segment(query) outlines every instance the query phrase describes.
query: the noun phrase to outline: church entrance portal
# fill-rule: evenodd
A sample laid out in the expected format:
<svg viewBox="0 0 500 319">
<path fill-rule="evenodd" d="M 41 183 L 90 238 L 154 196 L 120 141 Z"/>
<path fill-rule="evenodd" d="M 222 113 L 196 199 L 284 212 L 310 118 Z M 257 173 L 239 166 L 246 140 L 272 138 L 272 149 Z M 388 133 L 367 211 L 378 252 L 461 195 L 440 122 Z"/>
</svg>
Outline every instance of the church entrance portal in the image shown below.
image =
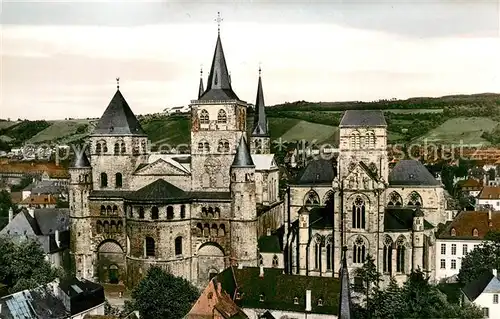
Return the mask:
<svg viewBox="0 0 500 319">
<path fill-rule="evenodd" d="M 118 266 L 115 265 L 111 265 L 109 268 L 108 277 L 109 283 L 113 284 L 117 284 L 119 283 L 119 279 Z"/>
</svg>

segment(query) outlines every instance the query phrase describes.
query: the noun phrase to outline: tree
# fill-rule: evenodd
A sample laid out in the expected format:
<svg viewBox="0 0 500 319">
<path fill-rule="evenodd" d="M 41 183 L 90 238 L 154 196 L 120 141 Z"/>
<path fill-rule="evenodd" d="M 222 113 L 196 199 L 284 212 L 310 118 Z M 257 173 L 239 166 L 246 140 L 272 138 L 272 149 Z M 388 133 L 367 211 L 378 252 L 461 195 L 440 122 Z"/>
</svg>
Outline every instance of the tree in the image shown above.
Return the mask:
<svg viewBox="0 0 500 319">
<path fill-rule="evenodd" d="M 5 190 L 1 190 L 3 191 L 0 191 L 0 230 L 4 228 L 8 223 L 8 213 L 10 208 L 14 209 L 16 208 L 12 201 L 11 196 L 9 192 Z"/>
<path fill-rule="evenodd" d="M 188 313 L 192 305 L 199 298 L 199 291 L 185 279 L 173 275 L 156 266 L 152 266 L 148 271 L 146 276 L 132 292 L 132 302 L 125 308 L 138 310 L 141 316 L 150 319 L 177 318 L 182 318 Z"/>
<path fill-rule="evenodd" d="M 354 285 L 354 291 L 356 292 L 363 293 L 365 297 L 365 302 L 368 308 L 370 305 L 370 297 L 373 286 L 378 287 L 382 275 L 377 271 L 377 266 L 375 265 L 375 261 L 373 257 L 368 254 L 364 263 L 362 267 L 355 269 L 355 277 L 359 278 L 360 281 L 362 281 L 362 285 Z"/>
<path fill-rule="evenodd" d="M 45 260 L 45 255 L 38 242 L 31 239 L 27 239 L 17 243 L 10 238 L 6 237 L 0 237 L 0 282 L 8 286 L 11 293 L 27 289 L 35 288 L 35 287 L 46 284 L 63 275 L 61 270 L 56 269 L 51 266 L 49 262 Z"/>
<path fill-rule="evenodd" d="M 500 268 L 500 234 L 497 232 L 491 232 L 484 238 L 491 241 L 486 241 L 473 250 L 464 257 L 463 257 L 460 271 L 458 276 L 461 283 L 466 284 L 480 277 L 485 271 L 489 271 Z"/>
</svg>

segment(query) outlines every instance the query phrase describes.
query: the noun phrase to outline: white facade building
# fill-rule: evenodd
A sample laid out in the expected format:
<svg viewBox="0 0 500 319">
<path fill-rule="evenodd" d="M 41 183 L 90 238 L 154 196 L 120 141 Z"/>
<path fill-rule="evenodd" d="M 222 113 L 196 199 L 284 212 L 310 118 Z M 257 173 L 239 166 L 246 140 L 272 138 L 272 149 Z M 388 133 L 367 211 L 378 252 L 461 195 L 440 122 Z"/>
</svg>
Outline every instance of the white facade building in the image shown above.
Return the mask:
<svg viewBox="0 0 500 319">
<path fill-rule="evenodd" d="M 495 269 L 490 273 L 484 273 L 481 277 L 465 286 L 462 290 L 463 297 L 462 300 L 465 304 L 472 303 L 481 308 L 483 311 L 484 318 L 500 319 L 500 305 L 499 301 L 500 291 L 500 281 L 497 270 Z"/>
</svg>

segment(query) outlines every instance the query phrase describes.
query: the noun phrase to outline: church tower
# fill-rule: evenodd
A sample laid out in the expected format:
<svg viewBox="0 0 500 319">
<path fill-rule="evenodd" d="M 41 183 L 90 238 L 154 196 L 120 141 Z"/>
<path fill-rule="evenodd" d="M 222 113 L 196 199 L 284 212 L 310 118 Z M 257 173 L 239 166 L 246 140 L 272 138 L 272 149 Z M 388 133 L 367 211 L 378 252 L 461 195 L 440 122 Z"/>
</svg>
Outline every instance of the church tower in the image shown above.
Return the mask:
<svg viewBox="0 0 500 319">
<path fill-rule="evenodd" d="M 256 101 L 255 106 L 255 113 L 250 146 L 252 154 L 270 154 L 270 137 L 267 116 L 266 118 L 264 96 L 263 92 L 261 74 L 261 70 L 259 67 L 259 75 L 257 93 Z"/>
<path fill-rule="evenodd" d="M 75 150 L 75 158 L 69 169 L 70 176 L 69 193 L 69 208 L 71 235 L 70 246 L 74 259 L 75 273 L 78 278 L 92 279 L 92 252 L 90 249 L 90 245 L 91 221 L 89 212 L 88 197 L 92 189 L 92 170 L 90 162 L 85 153 L 85 147 L 80 150 Z"/>
<path fill-rule="evenodd" d="M 413 226 L 412 247 L 413 245 L 412 254 L 413 252 L 412 260 L 413 258 L 412 265 L 412 270 L 415 270 L 419 268 L 422 270 L 424 269 L 423 265 L 424 253 L 424 214 L 420 207 L 417 207 L 414 212 L 413 219 Z"/>
<path fill-rule="evenodd" d="M 95 176 L 93 176 L 93 187 L 97 190 L 128 190 L 132 187 L 131 182 L 131 178 L 134 171 L 140 164 L 147 163 L 147 136 L 143 130 L 139 122 L 129 106 L 117 85 L 117 90 L 90 137 L 92 163 L 92 168 Z"/>
<path fill-rule="evenodd" d="M 222 45 L 219 27 L 215 49 L 206 89 L 197 100 L 191 101 L 192 122 L 191 139 L 191 155 L 192 189 L 196 191 L 220 191 L 225 192 L 229 191 L 230 179 L 228 175 L 238 144 L 242 136 L 246 134 L 246 118 L 247 104 L 239 99 L 232 89 L 231 82 Z M 219 16 L 218 22 L 222 21 Z"/>
<path fill-rule="evenodd" d="M 234 160 L 231 166 L 231 183 L 230 187 L 232 202 L 232 218 L 230 222 L 231 232 L 231 247 L 233 263 L 237 263 L 239 265 L 256 267 L 258 258 L 257 237 L 257 216 L 255 200 L 256 185 L 255 184 L 255 166 L 252 160 L 249 149 L 244 137 L 242 136 L 240 140 Z"/>
</svg>

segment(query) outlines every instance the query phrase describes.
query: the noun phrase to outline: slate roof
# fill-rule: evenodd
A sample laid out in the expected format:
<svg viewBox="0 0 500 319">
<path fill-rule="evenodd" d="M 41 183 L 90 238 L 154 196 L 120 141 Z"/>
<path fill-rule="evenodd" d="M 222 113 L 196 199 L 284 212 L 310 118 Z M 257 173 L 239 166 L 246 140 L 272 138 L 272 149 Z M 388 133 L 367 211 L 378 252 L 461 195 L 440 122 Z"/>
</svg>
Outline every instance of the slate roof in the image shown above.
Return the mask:
<svg viewBox="0 0 500 319">
<path fill-rule="evenodd" d="M 255 107 L 255 113 L 253 127 L 252 132 L 252 136 L 269 137 L 269 132 L 268 123 L 265 111 L 265 106 L 263 90 L 262 85 L 262 80 L 260 74 L 259 75 L 257 93 Z"/>
<path fill-rule="evenodd" d="M 413 226 L 413 218 L 417 212 L 412 208 L 386 208 L 384 216 L 384 230 L 388 232 L 395 231 L 395 232 L 412 230 Z M 424 229 L 431 229 L 435 227 L 426 220 L 424 220 Z"/>
<path fill-rule="evenodd" d="M 31 188 L 31 193 L 34 194 L 60 194 L 68 191 L 68 185 L 64 183 L 60 183 L 59 181 L 45 180 L 44 180 L 34 184 Z"/>
<path fill-rule="evenodd" d="M 500 230 L 500 211 L 491 211 L 491 220 L 489 218 L 489 212 L 485 211 L 460 211 L 458 215 L 449 223 L 436 236 L 437 238 L 446 239 L 462 239 L 481 240 L 490 231 L 496 231 Z M 473 233 L 474 228 L 478 230 L 478 236 L 474 238 Z M 453 228 L 455 231 L 455 237 L 450 235 Z M 492 225 L 490 227 L 490 220 Z"/>
<path fill-rule="evenodd" d="M 201 96 L 198 100 L 239 100 L 238 96 L 234 92 L 231 86 L 231 82 L 224 54 L 220 36 L 220 33 L 217 38 L 213 59 L 205 92 Z"/>
<path fill-rule="evenodd" d="M 199 200 L 204 201 L 209 201 L 213 200 L 217 201 L 224 200 L 231 200 L 231 196 L 230 192 L 184 192 L 187 194 L 183 197 L 181 197 L 178 199 L 195 201 Z M 128 199 L 132 200 L 130 196 L 132 196 L 136 192 L 130 191 L 124 191 L 102 190 L 95 190 L 90 193 L 90 198 L 94 199 L 107 198 Z"/>
<path fill-rule="evenodd" d="M 188 199 L 187 193 L 181 189 L 162 179 L 159 179 L 151 183 L 134 192 L 130 193 L 126 196 L 126 199 L 136 201 L 159 201 L 163 202 L 171 200 L 184 199 Z"/>
<path fill-rule="evenodd" d="M 376 127 L 378 126 L 383 127 L 387 126 L 383 112 L 379 110 L 347 110 L 344 114 L 341 120 L 339 127 L 363 127 L 367 126 L 372 127 Z"/>
<path fill-rule="evenodd" d="M 490 271 L 484 271 L 477 279 L 465 285 L 462 289 L 462 290 L 467 297 L 470 301 L 474 301 L 477 297 L 481 295 L 481 294 L 490 283 L 494 277 L 493 273 Z"/>
<path fill-rule="evenodd" d="M 303 170 L 299 173 L 297 178 L 295 184 L 300 185 L 306 185 L 315 184 L 313 185 L 322 184 L 331 184 L 336 175 L 334 164 L 331 160 L 323 159 L 317 159 L 309 162 Z"/>
<path fill-rule="evenodd" d="M 90 162 L 85 152 L 81 152 L 81 154 L 78 153 L 80 152 L 75 152 L 75 155 L 70 167 L 75 168 L 86 168 L 91 166 L 90 163 Z"/>
<path fill-rule="evenodd" d="M 305 312 L 305 298 L 306 290 L 311 290 L 312 302 L 312 309 L 311 313 L 337 315 L 338 311 L 340 290 L 340 283 L 337 278 L 329 277 L 304 276 L 284 274 L 282 269 L 265 268 L 263 278 L 259 277 L 260 268 L 254 267 L 245 267 L 241 269 L 234 267 L 229 267 L 222 272 L 216 277 L 217 281 L 221 283 L 222 287 L 233 299 L 236 304 L 242 308 L 248 308 L 274 310 L 280 310 L 301 312 Z M 323 306 L 317 306 L 320 298 L 323 302 Z M 259 301 L 262 293 L 265 301 Z M 298 299 L 298 304 L 293 303 L 296 296 Z M 237 293 L 239 293 L 240 298 L 237 298 Z"/>
<path fill-rule="evenodd" d="M 103 134 L 108 135 L 146 135 L 139 122 L 127 103 L 120 90 L 117 90 L 115 94 L 111 100 L 109 105 L 104 112 L 94 130 L 92 134 L 97 135 Z"/>
<path fill-rule="evenodd" d="M 281 253 L 282 251 L 280 243 L 280 238 L 276 235 L 271 235 L 269 236 L 261 236 L 258 240 L 258 247 L 260 252 L 263 253 Z"/>
<path fill-rule="evenodd" d="M 439 186 L 440 184 L 422 163 L 418 161 L 414 160 L 401 160 L 396 164 L 392 170 L 389 175 L 389 185 L 406 186 L 410 185 L 415 186 Z"/>
<path fill-rule="evenodd" d="M 243 135 L 242 134 L 239 144 L 231 167 L 236 168 L 244 168 L 246 167 L 251 168 L 251 167 L 255 168 L 255 165 L 250 154 L 250 151 L 245 139 Z"/>
</svg>

